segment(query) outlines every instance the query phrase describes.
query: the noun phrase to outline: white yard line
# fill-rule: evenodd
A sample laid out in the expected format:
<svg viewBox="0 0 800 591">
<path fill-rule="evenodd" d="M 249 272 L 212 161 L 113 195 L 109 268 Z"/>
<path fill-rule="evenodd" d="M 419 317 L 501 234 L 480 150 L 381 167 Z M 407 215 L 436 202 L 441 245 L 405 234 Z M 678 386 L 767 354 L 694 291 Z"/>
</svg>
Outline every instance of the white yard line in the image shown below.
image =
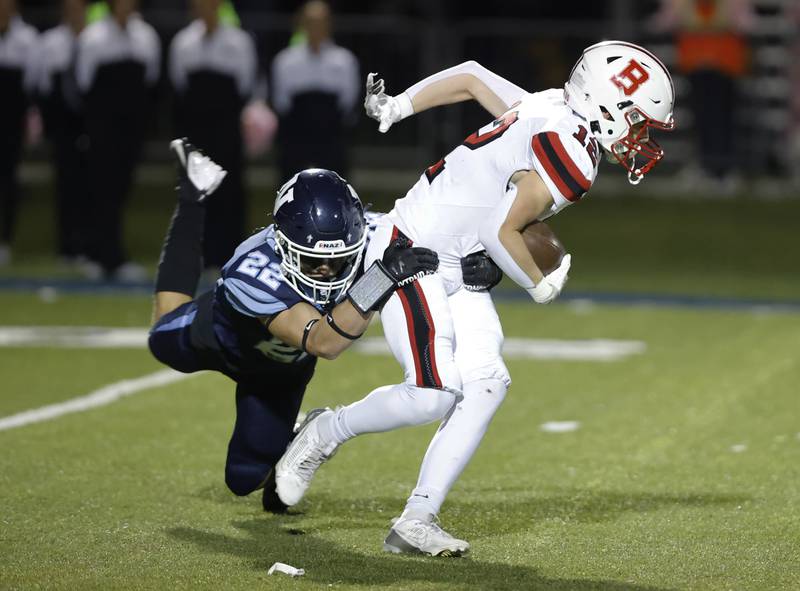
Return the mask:
<svg viewBox="0 0 800 591">
<path fill-rule="evenodd" d="M 613 362 L 646 352 L 646 343 L 639 341 L 626 341 L 605 339 L 568 340 L 548 339 L 506 338 L 502 352 L 505 359 L 534 359 L 541 360 Z M 353 350 L 368 355 L 391 355 L 388 345 L 383 337 L 365 337 L 354 343 Z"/>
<path fill-rule="evenodd" d="M 86 395 L 12 415 L 0 418 L 0 431 L 7 430 L 57 418 L 67 414 L 81 412 L 113 403 L 121 398 L 135 394 L 144 390 L 177 382 L 198 374 L 185 374 L 169 369 L 165 369 L 137 378 L 124 380 L 107 385 Z"/>
<path fill-rule="evenodd" d="M 579 429 L 582 424 L 578 421 L 549 421 L 540 425 L 540 430 L 549 433 L 563 433 L 575 431 Z"/>
<path fill-rule="evenodd" d="M 2 326 L 0 330 L 0 347 L 91 348 L 143 348 L 147 346 L 148 332 L 146 328 L 101 327 L 79 326 L 70 327 L 62 326 L 32 326 L 28 327 L 12 326 Z"/>
<path fill-rule="evenodd" d="M 0 347 L 83 348 L 143 348 L 147 346 L 148 329 L 140 328 L 75 327 L 7 327 L 0 327 Z M 571 361 L 610 362 L 645 353 L 647 345 L 641 341 L 622 341 L 606 339 L 571 340 L 509 338 L 504 342 L 503 355 L 508 358 Z M 176 382 L 197 374 L 183 374 L 168 368 L 142 377 L 112 383 L 86 395 L 58 403 L 0 418 L 0 431 L 57 418 L 64 415 L 84 411 L 112 403 L 122 398 L 150 388 L 161 386 Z M 359 340 L 353 348 L 360 353 L 370 355 L 391 355 L 384 337 L 370 337 Z"/>
<path fill-rule="evenodd" d="M 144 328 L 82 327 L 22 327 L 6 326 L 0 328 L 0 347 L 86 348 L 143 348 L 147 346 L 148 331 Z M 506 338 L 502 354 L 507 358 L 570 361 L 585 361 L 610 362 L 645 353 L 647 346 L 645 342 L 608 339 L 586 339 L 578 340 Z M 353 350 L 366 355 L 392 355 L 383 337 L 365 337 L 354 343 Z"/>
</svg>

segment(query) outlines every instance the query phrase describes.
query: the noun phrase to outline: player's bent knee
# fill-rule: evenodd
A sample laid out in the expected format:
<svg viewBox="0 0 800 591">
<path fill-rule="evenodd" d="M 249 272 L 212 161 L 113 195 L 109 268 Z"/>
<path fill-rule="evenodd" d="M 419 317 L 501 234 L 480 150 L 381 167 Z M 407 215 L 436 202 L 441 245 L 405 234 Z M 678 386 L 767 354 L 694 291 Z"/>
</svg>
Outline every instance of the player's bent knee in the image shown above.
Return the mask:
<svg viewBox="0 0 800 591">
<path fill-rule="evenodd" d="M 153 310 L 151 324 L 154 325 L 165 315 L 173 311 L 182 305 L 194 299 L 189 295 L 178 292 L 164 291 L 160 291 L 155 293 L 153 304 Z"/>
<path fill-rule="evenodd" d="M 268 465 L 248 462 L 243 462 L 231 463 L 230 459 L 225 471 L 225 482 L 229 489 L 237 496 L 245 496 L 262 487 L 272 467 Z"/>
<path fill-rule="evenodd" d="M 460 392 L 447 389 L 431 388 L 408 385 L 406 390 L 408 398 L 411 403 L 415 417 L 415 423 L 420 424 L 428 423 L 440 420 L 449 412 L 460 396 Z"/>
<path fill-rule="evenodd" d="M 180 338 L 168 332 L 160 332 L 153 329 L 148 336 L 148 348 L 155 359 L 167 366 L 182 373 L 192 373 L 202 369 L 198 360 L 193 357 L 182 345 Z"/>
<path fill-rule="evenodd" d="M 511 378 L 507 368 L 501 358 L 484 363 L 473 365 L 462 370 L 464 384 L 466 384 L 482 380 L 498 380 L 503 382 L 507 387 L 511 385 Z"/>
</svg>

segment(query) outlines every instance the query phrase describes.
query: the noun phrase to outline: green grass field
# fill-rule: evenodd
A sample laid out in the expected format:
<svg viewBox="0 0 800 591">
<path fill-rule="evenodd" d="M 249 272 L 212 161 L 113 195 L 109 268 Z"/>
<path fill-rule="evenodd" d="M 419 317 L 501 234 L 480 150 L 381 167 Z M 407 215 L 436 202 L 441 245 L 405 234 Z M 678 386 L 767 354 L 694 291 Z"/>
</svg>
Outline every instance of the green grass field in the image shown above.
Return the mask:
<svg viewBox="0 0 800 591">
<path fill-rule="evenodd" d="M 0 432 L 0 589 L 366 589 L 753 590 L 800 590 L 800 313 L 751 308 L 555 304 L 548 307 L 504 300 L 498 307 L 508 338 L 614 339 L 644 342 L 645 351 L 614 362 L 508 359 L 514 383 L 484 442 L 442 509 L 443 526 L 472 543 L 473 554 L 461 560 L 384 555 L 380 547 L 392 517 L 402 509 L 434 426 L 363 437 L 348 443 L 318 476 L 306 499 L 289 516 L 264 515 L 258 497 L 236 498 L 223 485 L 224 458 L 234 412 L 232 383 L 220 375 L 203 374 L 166 386 L 149 389 L 106 406 Z M 648 293 L 800 303 L 800 276 L 797 272 L 799 201 L 602 199 L 584 201 L 551 223 L 575 257 L 568 292 Z M 144 348 L 117 349 L 0 346 L 0 418 L 81 396 L 115 382 L 144 376 L 162 368 Z M 44 293 L 0 290 L 0 335 L 7 326 L 147 326 L 150 300 L 141 296 Z M 303 408 L 351 402 L 378 385 L 400 381 L 400 371 L 393 359 L 348 352 L 335 362 L 320 362 Z M 42 191 L 33 191 L 23 209 L 15 262 L 0 278 L 71 276 L 53 263 L 49 204 Z M 132 201 L 127 242 L 134 257 L 152 267 L 173 205 L 168 192 L 142 190 Z M 268 566 L 278 561 L 306 569 L 305 577 L 267 576 Z M 547 421 L 579 421 L 579 429 L 556 434 L 539 428 Z M 254 195 L 252 221 L 257 226 L 259 205 Z"/>
<path fill-rule="evenodd" d="M 147 390 L 111 405 L 0 433 L 0 488 L 3 500 L 0 533 L 0 588 L 127 589 L 206 588 L 575 589 L 800 589 L 800 425 L 797 400 L 799 315 L 600 306 L 587 309 L 561 305 L 544 308 L 526 304 L 500 304 L 507 336 L 570 339 L 601 338 L 645 341 L 646 352 L 615 362 L 509 360 L 514 383 L 481 448 L 442 510 L 443 524 L 473 544 L 473 555 L 462 560 L 388 556 L 379 549 L 391 518 L 402 509 L 433 426 L 364 437 L 348 443 L 322 472 L 295 514 L 275 517 L 260 512 L 260 498 L 234 498 L 223 483 L 224 456 L 233 416 L 232 384 L 224 377 L 205 374 L 165 387 Z M 144 375 L 160 368 L 144 349 L 110 349 L 2 348 L 0 417 L 84 394 L 111 382 Z M 142 326 L 148 314 L 147 298 L 66 296 L 52 304 L 24 295 L 0 295 L 0 324 L 32 324 Z M 335 362 L 321 362 L 303 407 L 352 401 L 373 387 L 400 378 L 393 359 L 348 353 Z M 276 560 L 307 569 L 302 579 L 265 575 Z M 540 423 L 566 420 L 581 421 L 579 430 L 566 433 L 543 433 Z"/>
</svg>

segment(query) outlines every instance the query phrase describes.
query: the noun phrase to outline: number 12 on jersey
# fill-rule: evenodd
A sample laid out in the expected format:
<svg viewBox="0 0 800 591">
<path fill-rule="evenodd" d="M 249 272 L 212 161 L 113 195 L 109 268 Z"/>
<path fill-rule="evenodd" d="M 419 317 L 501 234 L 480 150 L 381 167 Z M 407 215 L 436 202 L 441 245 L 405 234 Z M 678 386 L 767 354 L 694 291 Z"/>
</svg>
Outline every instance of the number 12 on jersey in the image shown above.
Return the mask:
<svg viewBox="0 0 800 591">
<path fill-rule="evenodd" d="M 593 166 L 597 166 L 598 148 L 598 144 L 597 139 L 593 136 L 589 137 L 589 142 L 587 145 L 586 141 L 588 134 L 587 130 L 584 126 L 580 125 L 578 127 L 578 131 L 572 134 L 574 138 L 584 146 L 592 162 Z"/>
</svg>

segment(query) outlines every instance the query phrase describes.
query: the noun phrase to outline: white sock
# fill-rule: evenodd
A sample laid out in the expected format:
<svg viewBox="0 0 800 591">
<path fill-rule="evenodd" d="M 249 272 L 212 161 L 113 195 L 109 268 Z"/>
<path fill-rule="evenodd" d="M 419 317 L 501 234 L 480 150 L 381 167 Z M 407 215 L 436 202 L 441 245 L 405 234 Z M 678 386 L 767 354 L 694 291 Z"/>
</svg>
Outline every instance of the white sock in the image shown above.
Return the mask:
<svg viewBox="0 0 800 591">
<path fill-rule="evenodd" d="M 417 387 L 405 383 L 377 388 L 361 400 L 344 407 L 337 408 L 333 413 L 320 418 L 319 428 L 321 437 L 327 441 L 333 440 L 340 444 L 358 435 L 392 430 L 402 427 L 425 424 L 442 418 L 455 402 L 456 396 L 451 391 Z"/>
<path fill-rule="evenodd" d="M 405 514 L 408 510 L 416 514 L 422 512 L 438 514 L 446 496 L 474 454 L 484 435 L 495 413 L 505 397 L 507 386 L 502 380 L 488 379 L 468 383 L 463 385 L 463 400 L 458 403 L 453 411 L 436 433 L 429 446 L 421 466 L 418 482 L 407 502 Z"/>
</svg>

